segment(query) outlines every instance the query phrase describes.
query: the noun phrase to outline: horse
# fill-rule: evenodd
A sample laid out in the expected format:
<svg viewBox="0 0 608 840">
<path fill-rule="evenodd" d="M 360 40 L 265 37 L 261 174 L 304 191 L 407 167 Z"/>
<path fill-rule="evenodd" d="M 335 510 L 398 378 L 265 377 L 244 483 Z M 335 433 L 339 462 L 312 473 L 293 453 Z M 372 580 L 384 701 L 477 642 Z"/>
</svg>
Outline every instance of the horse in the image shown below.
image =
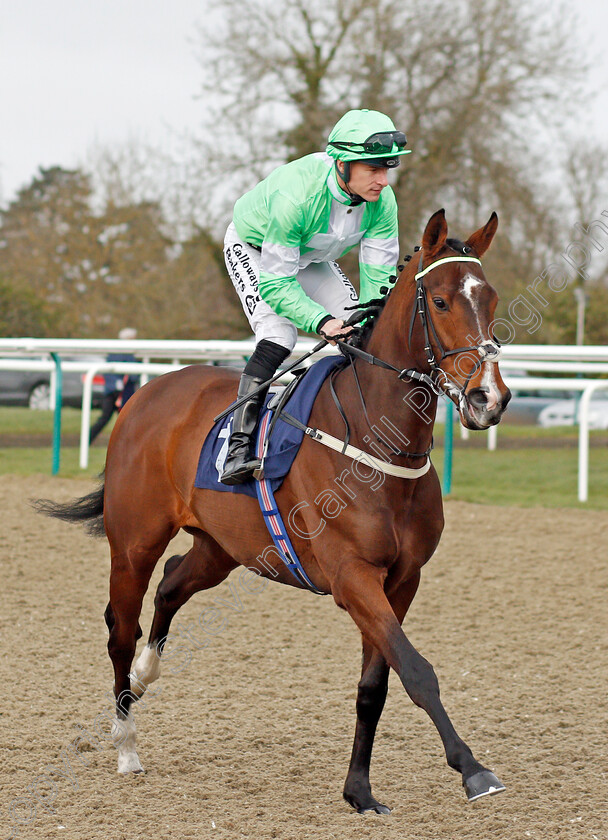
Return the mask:
<svg viewBox="0 0 608 840">
<path fill-rule="evenodd" d="M 460 773 L 468 800 L 505 790 L 498 778 L 479 762 L 456 731 L 440 699 L 438 681 L 431 665 L 411 644 L 401 626 L 418 589 L 422 569 L 437 548 L 444 523 L 439 479 L 429 457 L 438 395 L 444 393 L 456 403 L 462 424 L 471 429 L 485 429 L 499 422 L 511 395 L 498 369 L 498 343 L 491 332 L 498 296 L 483 274 L 481 261 L 499 225 L 496 213 L 465 241 L 449 238 L 445 212 L 440 209 L 428 220 L 417 255 L 403 266 L 356 351 L 331 381 L 325 380 L 315 400 L 309 424 L 340 438 L 347 424 L 350 444 L 374 455 L 376 467 L 366 472 L 342 452 L 326 448 L 307 435 L 275 498 L 280 510 L 289 514 L 292 544 L 308 577 L 318 592 L 331 595 L 338 607 L 348 612 L 362 635 L 363 659 L 357 695 L 354 743 L 342 796 L 358 812 L 391 813 L 372 793 L 369 771 L 375 732 L 386 699 L 389 669 L 393 668 L 412 701 L 427 712 L 442 739 L 448 766 Z M 303 589 L 268 546 L 268 534 L 256 498 L 193 487 L 201 443 L 213 425 L 215 415 L 235 401 L 238 371 L 195 364 L 152 380 L 134 395 L 119 415 L 109 441 L 103 484 L 84 498 L 62 504 L 39 499 L 39 511 L 70 521 L 88 523 L 91 532 L 107 535 L 111 554 L 110 594 L 105 616 L 109 632 L 108 651 L 113 665 L 116 712 L 112 736 L 118 751 L 118 771 L 124 774 L 144 772 L 137 751 L 132 705 L 159 676 L 163 650 L 174 615 L 195 593 L 217 586 L 241 565 L 266 578 Z M 189 552 L 169 558 L 154 599 L 155 611 L 147 644 L 131 671 L 140 631 L 140 609 L 154 567 L 180 528 L 194 538 Z M 411 468 L 418 477 L 409 479 L 379 471 L 378 463 Z"/>
</svg>

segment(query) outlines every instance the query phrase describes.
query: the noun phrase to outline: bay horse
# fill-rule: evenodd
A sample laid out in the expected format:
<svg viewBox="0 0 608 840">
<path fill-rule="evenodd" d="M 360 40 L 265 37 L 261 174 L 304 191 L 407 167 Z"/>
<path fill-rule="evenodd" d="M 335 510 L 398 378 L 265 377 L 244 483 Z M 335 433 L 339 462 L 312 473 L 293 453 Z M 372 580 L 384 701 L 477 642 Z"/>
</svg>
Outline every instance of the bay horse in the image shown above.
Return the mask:
<svg viewBox="0 0 608 840">
<path fill-rule="evenodd" d="M 286 585 L 299 586 L 276 554 L 265 551 L 270 541 L 256 498 L 193 487 L 201 444 L 213 424 L 213 417 L 235 400 L 239 373 L 195 364 L 153 380 L 135 394 L 118 416 L 108 447 L 103 487 L 83 498 L 63 505 L 40 500 L 40 511 L 72 521 L 88 521 L 90 529 L 106 534 L 111 550 L 110 596 L 105 616 L 109 631 L 108 648 L 115 674 L 116 720 L 113 729 L 120 774 L 143 772 L 136 748 L 132 704 L 159 675 L 162 653 L 173 617 L 194 593 L 219 585 L 239 564 Z M 417 591 L 422 569 L 437 547 L 444 524 L 440 486 L 434 466 L 415 480 L 384 474 L 372 484 L 349 470 L 350 458 L 305 437 L 289 473 L 275 496 L 280 510 L 289 516 L 292 543 L 312 584 L 350 614 L 362 634 L 363 662 L 356 703 L 356 729 L 343 796 L 358 812 L 390 813 L 372 794 L 368 772 L 375 733 L 385 701 L 390 667 L 396 672 L 411 700 L 428 713 L 443 742 L 448 766 L 459 772 L 469 801 L 505 789 L 495 775 L 480 764 L 457 733 L 442 704 L 434 670 L 410 642 L 400 627 Z M 498 349 L 491 330 L 498 296 L 484 277 L 480 261 L 498 228 L 496 213 L 464 242 L 449 238 L 443 209 L 428 220 L 418 254 L 402 270 L 358 353 L 331 382 L 326 379 L 315 401 L 309 424 L 343 438 L 345 417 L 350 427 L 350 443 L 392 464 L 416 468 L 428 464 L 438 393 L 444 391 L 456 402 L 462 423 L 470 429 L 485 429 L 499 421 L 511 395 L 498 370 Z M 169 558 L 155 596 L 155 611 L 148 642 L 130 674 L 140 630 L 140 609 L 154 566 L 180 528 L 194 538 L 189 552 Z"/>
</svg>

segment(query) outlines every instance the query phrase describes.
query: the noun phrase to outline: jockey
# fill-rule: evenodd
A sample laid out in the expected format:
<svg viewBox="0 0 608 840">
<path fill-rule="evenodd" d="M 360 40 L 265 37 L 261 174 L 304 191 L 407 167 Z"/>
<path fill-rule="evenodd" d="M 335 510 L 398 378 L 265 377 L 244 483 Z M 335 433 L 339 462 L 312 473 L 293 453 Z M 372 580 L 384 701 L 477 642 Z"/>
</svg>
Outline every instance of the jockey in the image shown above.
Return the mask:
<svg viewBox="0 0 608 840">
<path fill-rule="evenodd" d="M 399 254 L 396 199 L 387 179 L 388 170 L 398 166 L 407 141 L 388 116 L 373 110 L 351 110 L 341 118 L 331 131 L 325 153 L 315 153 L 281 166 L 235 203 L 233 220 L 225 235 L 224 252 L 227 269 L 256 338 L 256 348 L 246 365 L 239 384 L 238 398 L 251 394 L 251 398 L 235 410 L 229 446 L 221 481 L 230 485 L 247 482 L 258 463 L 251 458 L 250 447 L 266 392 L 251 393 L 274 374 L 296 344 L 297 328 L 329 338 L 342 334 L 348 307 L 380 296 L 380 289 L 395 272 Z M 360 298 L 335 261 L 359 243 Z"/>
</svg>

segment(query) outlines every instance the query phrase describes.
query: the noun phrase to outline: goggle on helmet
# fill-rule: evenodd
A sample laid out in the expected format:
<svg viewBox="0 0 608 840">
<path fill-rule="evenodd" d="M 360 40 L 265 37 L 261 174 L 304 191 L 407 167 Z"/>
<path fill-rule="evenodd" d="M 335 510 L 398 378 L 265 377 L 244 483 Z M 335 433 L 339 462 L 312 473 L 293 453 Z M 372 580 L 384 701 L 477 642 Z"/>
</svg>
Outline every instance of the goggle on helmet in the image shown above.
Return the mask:
<svg viewBox="0 0 608 840">
<path fill-rule="evenodd" d="M 380 112 L 363 109 L 348 111 L 334 127 L 329 136 L 326 152 L 336 160 L 347 162 L 360 161 L 372 166 L 394 168 L 400 164 L 400 157 L 412 151 L 405 149 L 407 141 L 404 133 L 396 129 L 390 118 Z"/>
</svg>

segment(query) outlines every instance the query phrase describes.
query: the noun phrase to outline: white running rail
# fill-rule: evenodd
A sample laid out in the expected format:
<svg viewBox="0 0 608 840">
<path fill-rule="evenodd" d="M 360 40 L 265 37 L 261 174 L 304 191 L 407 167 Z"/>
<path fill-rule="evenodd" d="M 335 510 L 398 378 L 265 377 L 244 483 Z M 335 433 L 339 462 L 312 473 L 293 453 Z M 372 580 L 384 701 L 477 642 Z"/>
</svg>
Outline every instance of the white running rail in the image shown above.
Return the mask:
<svg viewBox="0 0 608 840">
<path fill-rule="evenodd" d="M 23 357 L 54 353 L 75 356 L 80 354 L 104 356 L 112 352 L 131 353 L 142 359 L 142 363 L 118 363 L 82 361 L 62 361 L 61 369 L 85 372 L 83 395 L 80 446 L 80 467 L 88 467 L 88 442 L 93 378 L 98 372 L 141 373 L 143 381 L 149 374 L 159 375 L 183 366 L 180 362 L 184 360 L 203 362 L 237 360 L 241 362 L 253 352 L 256 342 L 252 339 L 241 341 L 172 341 L 150 340 L 0 338 L 0 370 L 38 370 L 50 372 L 53 398 L 55 366 L 54 361 Z M 589 455 L 589 415 L 591 398 L 597 391 L 608 390 L 608 380 L 581 378 L 581 374 L 608 375 L 608 346 L 536 345 L 507 345 L 502 348 L 501 366 L 506 384 L 514 390 L 536 389 L 580 392 L 579 419 L 578 497 L 581 502 L 588 501 Z M 509 371 L 514 369 L 569 374 L 568 378 L 551 378 L 535 376 L 509 377 Z M 293 351 L 294 359 L 309 351 L 316 343 L 310 339 L 300 339 Z M 491 427 L 488 438 L 489 449 L 496 449 L 497 427 Z M 319 356 L 335 353 L 335 348 L 329 347 L 319 352 Z M 150 358 L 171 360 L 171 364 L 150 362 Z"/>
</svg>

